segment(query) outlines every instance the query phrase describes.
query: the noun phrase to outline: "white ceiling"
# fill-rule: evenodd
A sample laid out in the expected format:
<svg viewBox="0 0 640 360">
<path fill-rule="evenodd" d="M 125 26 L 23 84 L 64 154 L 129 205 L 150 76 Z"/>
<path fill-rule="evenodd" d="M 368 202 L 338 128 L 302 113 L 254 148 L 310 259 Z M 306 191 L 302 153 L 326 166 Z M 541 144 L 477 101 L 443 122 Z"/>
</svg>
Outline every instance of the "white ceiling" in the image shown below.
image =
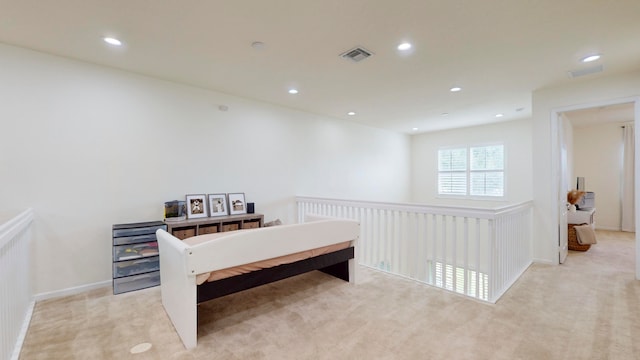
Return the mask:
<svg viewBox="0 0 640 360">
<path fill-rule="evenodd" d="M 141 0 L 0 0 L 0 42 L 37 50 L 306 111 L 405 133 L 413 133 L 531 117 L 531 95 L 534 90 L 588 78 L 640 70 L 640 0 L 528 0 L 394 0 L 273 0 L 163 1 Z M 374 52 L 374 56 L 355 64 L 338 56 L 357 45 Z M 602 64 L 605 72 L 569 79 L 567 71 L 580 70 Z M 116 49 L 102 42 L 104 36 L 118 37 L 125 45 Z M 583 65 L 578 60 L 593 53 L 602 53 L 602 60 Z M 410 54 L 401 54 L 395 47 L 404 40 L 414 44 Z M 255 41 L 263 42 L 266 46 L 259 51 L 250 45 Z M 291 95 L 286 92 L 291 87 L 299 88 L 299 94 Z M 453 85 L 464 89 L 456 93 L 448 92 Z M 355 117 L 345 114 L 355 110 Z"/>
</svg>

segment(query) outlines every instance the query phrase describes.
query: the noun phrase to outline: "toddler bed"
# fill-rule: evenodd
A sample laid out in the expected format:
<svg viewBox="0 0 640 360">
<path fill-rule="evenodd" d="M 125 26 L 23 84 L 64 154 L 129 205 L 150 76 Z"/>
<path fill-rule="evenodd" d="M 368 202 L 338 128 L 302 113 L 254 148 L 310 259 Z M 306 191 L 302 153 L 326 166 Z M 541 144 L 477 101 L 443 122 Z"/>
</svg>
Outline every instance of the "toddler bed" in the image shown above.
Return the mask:
<svg viewBox="0 0 640 360">
<path fill-rule="evenodd" d="M 203 235 L 181 240 L 161 229 L 156 232 L 159 247 L 162 303 L 179 336 L 188 350 L 197 346 L 197 304 L 212 299 L 314 270 L 320 270 L 353 283 L 355 279 L 355 248 L 359 233 L 358 221 L 318 218 L 319 220 L 300 224 L 286 225 Z"/>
</svg>

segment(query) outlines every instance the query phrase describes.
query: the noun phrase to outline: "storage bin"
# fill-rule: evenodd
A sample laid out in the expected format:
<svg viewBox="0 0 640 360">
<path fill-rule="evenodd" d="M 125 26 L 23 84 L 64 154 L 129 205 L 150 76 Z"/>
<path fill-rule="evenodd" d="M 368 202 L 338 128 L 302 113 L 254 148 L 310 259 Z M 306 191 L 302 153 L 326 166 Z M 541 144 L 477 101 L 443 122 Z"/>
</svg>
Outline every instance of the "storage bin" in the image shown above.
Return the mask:
<svg viewBox="0 0 640 360">
<path fill-rule="evenodd" d="M 158 250 L 157 241 L 152 242 L 135 244 L 115 246 L 113 248 L 113 257 L 114 261 L 118 261 L 131 260 L 151 256 L 156 256 L 159 254 Z"/>
<path fill-rule="evenodd" d="M 218 232 L 218 224 L 213 224 L 211 225 L 200 225 L 198 229 L 198 235 L 209 234 Z"/>
<path fill-rule="evenodd" d="M 258 228 L 260 224 L 259 221 L 246 221 L 244 222 L 243 223 L 243 229 L 245 229 Z"/>
<path fill-rule="evenodd" d="M 166 225 L 161 222 L 154 222 L 152 226 L 148 223 L 119 224 L 113 226 L 113 238 L 118 237 L 133 236 L 149 234 L 155 234 L 156 230 L 161 229 L 166 229 Z"/>
<path fill-rule="evenodd" d="M 156 237 L 155 233 L 151 233 L 153 234 L 149 234 L 137 236 L 131 236 L 119 237 L 113 238 L 113 245 L 122 245 L 140 243 L 151 242 L 156 241 Z"/>
<path fill-rule="evenodd" d="M 159 257 L 156 256 L 151 258 L 143 258 L 113 263 L 113 278 L 118 278 L 126 276 L 134 275 L 151 272 L 159 270 Z"/>
<path fill-rule="evenodd" d="M 183 228 L 174 228 L 172 231 L 173 236 L 177 238 L 182 240 L 196 235 L 196 227 L 194 226 L 195 227 Z"/>
<path fill-rule="evenodd" d="M 158 271 L 156 272 L 148 273 L 144 274 L 125 277 L 113 279 L 114 294 L 117 294 L 141 289 L 156 286 L 160 284 L 160 272 Z"/>
<path fill-rule="evenodd" d="M 239 230 L 240 228 L 240 222 L 235 222 L 237 223 L 223 223 L 222 226 L 222 232 L 231 231 Z"/>
<path fill-rule="evenodd" d="M 583 224 L 568 224 L 568 248 L 569 250 L 580 251 L 586 251 L 590 249 L 591 245 L 587 244 L 583 245 L 578 242 L 577 237 L 576 231 L 574 227 L 577 226 L 584 225 L 588 225 L 585 223 Z"/>
</svg>

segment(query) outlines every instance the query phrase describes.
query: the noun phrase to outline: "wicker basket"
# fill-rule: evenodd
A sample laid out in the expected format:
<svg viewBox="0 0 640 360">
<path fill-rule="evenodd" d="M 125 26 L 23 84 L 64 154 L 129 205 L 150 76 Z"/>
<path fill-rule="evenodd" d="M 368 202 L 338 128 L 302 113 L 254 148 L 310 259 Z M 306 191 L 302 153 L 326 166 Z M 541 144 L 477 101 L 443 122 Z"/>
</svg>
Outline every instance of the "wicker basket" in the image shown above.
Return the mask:
<svg viewBox="0 0 640 360">
<path fill-rule="evenodd" d="M 577 226 L 583 225 L 587 225 L 586 223 L 584 224 L 568 224 L 568 248 L 569 250 L 580 251 L 586 251 L 590 249 L 591 245 L 592 244 L 587 244 L 583 245 L 578 242 L 576 231 L 574 227 Z"/>
</svg>

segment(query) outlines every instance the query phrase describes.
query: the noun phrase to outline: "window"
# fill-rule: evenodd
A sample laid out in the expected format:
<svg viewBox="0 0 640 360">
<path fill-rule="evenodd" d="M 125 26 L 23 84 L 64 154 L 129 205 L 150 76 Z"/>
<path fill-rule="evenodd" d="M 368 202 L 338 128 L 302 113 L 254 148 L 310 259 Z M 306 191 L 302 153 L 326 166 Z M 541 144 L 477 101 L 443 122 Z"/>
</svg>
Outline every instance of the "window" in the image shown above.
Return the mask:
<svg viewBox="0 0 640 360">
<path fill-rule="evenodd" d="M 466 148 L 462 148 L 458 149 L 453 149 L 439 150 L 438 156 L 439 172 L 438 186 L 439 188 L 439 194 L 463 195 L 467 195 L 467 161 Z"/>
<path fill-rule="evenodd" d="M 477 197 L 504 197 L 504 145 L 491 145 L 489 146 L 479 146 L 442 149 L 438 150 L 438 195 L 446 195 Z"/>
<path fill-rule="evenodd" d="M 462 267 L 454 267 L 450 264 L 444 264 L 438 261 L 427 260 L 427 263 L 430 282 L 438 287 L 487 301 L 488 299 L 488 289 L 489 281 L 487 274 L 469 269 L 466 270 Z M 465 280 L 466 282 L 466 293 L 465 290 Z"/>
</svg>

